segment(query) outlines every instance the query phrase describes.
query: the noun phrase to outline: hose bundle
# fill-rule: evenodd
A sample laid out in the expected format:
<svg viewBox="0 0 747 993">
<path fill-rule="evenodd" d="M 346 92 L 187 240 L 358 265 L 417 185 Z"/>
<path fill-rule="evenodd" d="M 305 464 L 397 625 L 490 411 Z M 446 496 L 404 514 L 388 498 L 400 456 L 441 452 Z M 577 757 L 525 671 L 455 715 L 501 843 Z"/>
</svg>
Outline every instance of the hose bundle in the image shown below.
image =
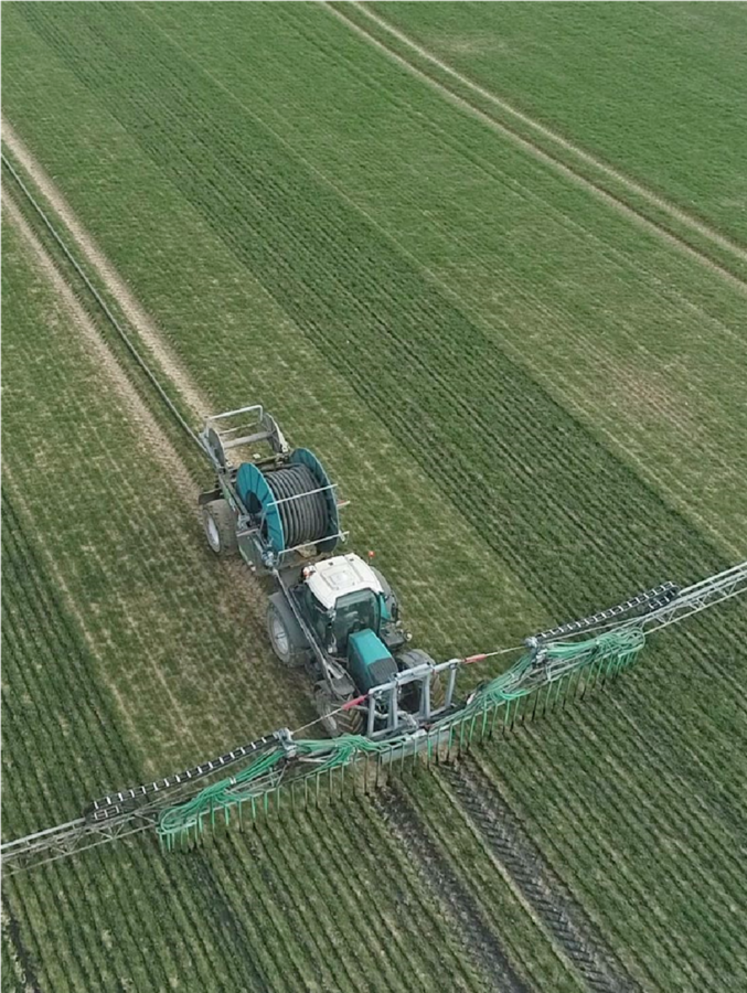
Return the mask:
<svg viewBox="0 0 747 993">
<path fill-rule="evenodd" d="M 327 492 L 319 492 L 320 484 L 310 468 L 302 464 L 292 464 L 267 473 L 265 477 L 270 490 L 277 501 L 285 500 L 290 497 L 295 498 L 283 503 L 278 503 L 277 507 L 281 520 L 287 549 L 301 545 L 314 543 L 328 536 L 329 532 L 329 505 Z"/>
</svg>

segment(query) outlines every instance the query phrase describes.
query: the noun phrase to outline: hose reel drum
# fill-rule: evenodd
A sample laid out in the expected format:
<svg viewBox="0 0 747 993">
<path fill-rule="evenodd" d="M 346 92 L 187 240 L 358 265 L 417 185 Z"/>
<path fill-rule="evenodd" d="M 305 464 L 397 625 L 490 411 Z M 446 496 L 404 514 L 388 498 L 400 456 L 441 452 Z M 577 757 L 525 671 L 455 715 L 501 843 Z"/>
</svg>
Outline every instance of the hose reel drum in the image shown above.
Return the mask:
<svg viewBox="0 0 747 993">
<path fill-rule="evenodd" d="M 334 488 L 318 459 L 308 449 L 295 449 L 278 465 L 271 467 L 261 467 L 253 463 L 243 463 L 236 473 L 236 488 L 257 530 L 263 564 L 269 567 L 277 566 L 287 554 L 304 546 L 315 545 L 317 552 L 329 552 L 334 548 L 340 535 L 339 512 Z"/>
</svg>

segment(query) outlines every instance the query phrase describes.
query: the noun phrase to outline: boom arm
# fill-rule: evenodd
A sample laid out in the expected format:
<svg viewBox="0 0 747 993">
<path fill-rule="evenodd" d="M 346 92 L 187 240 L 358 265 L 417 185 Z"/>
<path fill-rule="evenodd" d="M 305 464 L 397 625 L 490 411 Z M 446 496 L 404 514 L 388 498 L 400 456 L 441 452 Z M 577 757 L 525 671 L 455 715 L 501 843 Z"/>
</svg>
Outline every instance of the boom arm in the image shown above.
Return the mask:
<svg viewBox="0 0 747 993">
<path fill-rule="evenodd" d="M 740 564 L 682 590 L 676 598 L 647 615 L 637 622 L 646 633 L 657 631 L 701 611 L 747 591 L 747 560 Z"/>
<path fill-rule="evenodd" d="M 669 581 L 637 595 L 617 605 L 582 619 L 566 623 L 544 631 L 527 640 L 531 647 L 561 640 L 567 641 L 577 636 L 616 629 L 638 628 L 645 633 L 652 633 L 739 594 L 747 591 L 747 560 L 740 564 L 683 589 Z"/>
</svg>

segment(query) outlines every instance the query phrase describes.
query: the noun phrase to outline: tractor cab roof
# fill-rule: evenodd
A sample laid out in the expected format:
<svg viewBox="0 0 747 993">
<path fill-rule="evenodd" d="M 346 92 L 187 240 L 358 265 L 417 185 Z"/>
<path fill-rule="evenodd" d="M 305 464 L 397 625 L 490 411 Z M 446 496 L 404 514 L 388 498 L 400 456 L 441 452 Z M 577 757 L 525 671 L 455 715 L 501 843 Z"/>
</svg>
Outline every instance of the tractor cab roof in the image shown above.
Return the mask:
<svg viewBox="0 0 747 993">
<path fill-rule="evenodd" d="M 318 602 L 327 610 L 333 608 L 340 597 L 353 593 L 369 590 L 377 595 L 383 592 L 381 584 L 372 568 L 357 555 L 349 554 L 325 559 L 312 566 L 305 582 Z"/>
</svg>

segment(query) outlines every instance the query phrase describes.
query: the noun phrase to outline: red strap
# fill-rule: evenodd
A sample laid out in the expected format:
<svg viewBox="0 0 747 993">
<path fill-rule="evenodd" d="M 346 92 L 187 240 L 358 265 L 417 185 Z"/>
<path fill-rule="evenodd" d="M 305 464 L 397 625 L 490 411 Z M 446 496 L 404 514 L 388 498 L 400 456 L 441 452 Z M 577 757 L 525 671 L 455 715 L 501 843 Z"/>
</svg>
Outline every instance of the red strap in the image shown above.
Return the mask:
<svg viewBox="0 0 747 993">
<path fill-rule="evenodd" d="M 342 711 L 346 711 L 360 704 L 368 698 L 368 694 L 364 694 L 347 702 L 340 708 Z"/>
<path fill-rule="evenodd" d="M 481 653 L 483 654 L 478 654 L 467 657 L 462 661 L 466 664 L 469 664 L 481 661 L 487 658 L 489 656 L 485 653 Z"/>
</svg>

